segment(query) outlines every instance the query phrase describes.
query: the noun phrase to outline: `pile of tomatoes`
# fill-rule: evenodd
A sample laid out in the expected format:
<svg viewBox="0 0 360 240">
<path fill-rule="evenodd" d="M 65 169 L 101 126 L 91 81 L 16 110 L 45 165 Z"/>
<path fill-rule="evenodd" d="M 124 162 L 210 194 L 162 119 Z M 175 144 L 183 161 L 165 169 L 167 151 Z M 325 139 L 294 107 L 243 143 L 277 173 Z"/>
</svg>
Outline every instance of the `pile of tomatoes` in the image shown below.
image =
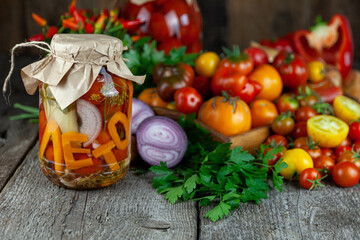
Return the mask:
<svg viewBox="0 0 360 240">
<path fill-rule="evenodd" d="M 280 173 L 288 180 L 299 177 L 300 185 L 307 189 L 313 188 L 320 184 L 321 180 L 326 177 L 331 177 L 338 186 L 345 187 L 350 187 L 356 184 L 360 178 L 360 153 L 360 124 L 358 120 L 360 113 L 360 104 L 350 98 L 343 96 L 337 96 L 331 105 L 320 101 L 298 101 L 295 95 L 284 94 L 277 100 L 277 107 L 287 106 L 282 110 L 287 110 L 287 113 L 283 113 L 274 119 L 271 125 L 273 133 L 266 141 L 268 147 L 266 151 L 270 151 L 274 147 L 281 147 L 281 151 L 272 158 L 269 162 L 270 167 L 281 159 L 289 166 Z M 288 104 L 283 103 L 285 98 Z"/>
<path fill-rule="evenodd" d="M 281 50 L 270 64 L 266 52 L 259 48 L 251 47 L 242 52 L 237 47 L 232 50 L 224 49 L 226 56 L 222 60 L 215 52 L 206 52 L 200 55 L 195 62 L 194 68 L 184 63 L 180 63 L 170 66 L 159 65 L 154 67 L 153 78 L 158 87 L 151 89 L 147 89 L 139 95 L 140 99 L 152 106 L 159 106 L 174 109 L 186 114 L 197 113 L 198 119 L 219 132 L 227 136 L 240 134 L 254 128 L 270 126 L 272 134 L 266 141 L 268 151 L 276 147 L 281 149 L 269 162 L 269 168 L 281 159 L 289 166 L 281 171 L 283 177 L 288 180 L 299 178 L 300 184 L 309 190 L 321 184 L 321 180 L 326 177 L 332 177 L 337 185 L 344 187 L 352 186 L 360 180 L 360 160 L 358 163 L 360 147 L 360 123 L 356 121 L 360 118 L 360 105 L 355 101 L 343 95 L 341 88 L 333 84 L 325 75 L 325 65 L 319 61 L 306 62 L 298 55 Z"/>
</svg>

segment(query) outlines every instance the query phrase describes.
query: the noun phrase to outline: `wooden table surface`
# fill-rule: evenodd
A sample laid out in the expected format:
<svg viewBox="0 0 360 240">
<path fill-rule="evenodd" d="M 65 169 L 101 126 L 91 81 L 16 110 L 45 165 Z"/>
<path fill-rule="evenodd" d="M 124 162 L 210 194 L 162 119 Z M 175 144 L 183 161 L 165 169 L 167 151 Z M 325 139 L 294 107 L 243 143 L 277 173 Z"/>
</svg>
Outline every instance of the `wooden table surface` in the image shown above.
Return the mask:
<svg viewBox="0 0 360 240">
<path fill-rule="evenodd" d="M 0 239 L 167 239 L 334 239 L 360 239 L 360 185 L 346 189 L 338 188 L 330 181 L 325 182 L 326 188 L 310 192 L 301 188 L 297 182 L 285 182 L 283 194 L 274 190 L 269 192 L 269 199 L 265 200 L 259 205 L 249 203 L 243 204 L 226 218 L 214 223 L 203 217 L 210 207 L 201 207 L 196 202 L 183 202 L 171 205 L 151 187 L 152 174 L 137 176 L 131 171 L 115 185 L 101 190 L 85 191 L 66 190 L 53 184 L 43 175 L 38 164 L 38 126 L 27 121 L 9 121 L 8 117 L 20 112 L 6 105 L 1 98 L 0 114 Z M 26 95 L 20 79 L 20 68 L 37 59 L 25 57 L 18 57 L 15 73 L 12 79 L 13 94 L 10 101 L 36 106 L 39 97 Z M 0 78 L 4 79 L 9 68 L 8 56 L 0 56 Z"/>
</svg>

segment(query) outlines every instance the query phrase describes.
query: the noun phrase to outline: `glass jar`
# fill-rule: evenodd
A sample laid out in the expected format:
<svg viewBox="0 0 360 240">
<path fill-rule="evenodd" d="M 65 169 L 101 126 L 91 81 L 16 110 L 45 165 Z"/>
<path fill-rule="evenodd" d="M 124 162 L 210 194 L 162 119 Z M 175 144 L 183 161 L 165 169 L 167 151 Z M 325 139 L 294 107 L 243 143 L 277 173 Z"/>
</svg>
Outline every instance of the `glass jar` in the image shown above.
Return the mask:
<svg viewBox="0 0 360 240">
<path fill-rule="evenodd" d="M 75 102 L 63 110 L 60 109 L 47 84 L 40 84 L 40 117 L 39 121 L 40 127 L 39 139 L 40 143 L 40 166 L 47 177 L 54 183 L 63 187 L 78 189 L 84 189 L 104 187 L 115 183 L 125 175 L 129 167 L 130 159 L 130 139 L 129 134 L 131 114 L 131 102 L 133 90 L 131 82 L 108 72 L 103 67 L 89 91 Z"/>
<path fill-rule="evenodd" d="M 124 9 L 124 17 L 131 20 L 136 19 L 141 19 L 144 23 L 140 29 L 138 29 L 137 34 L 141 36 L 145 35 L 149 35 L 153 38 L 158 41 L 158 49 L 163 50 L 168 54 L 173 47 L 180 47 L 186 44 L 188 53 L 196 53 L 202 51 L 202 17 L 196 0 L 130 0 L 126 5 Z"/>
<path fill-rule="evenodd" d="M 74 189 L 90 189 L 108 186 L 118 181 L 127 173 L 130 162 L 131 145 L 130 141 L 131 137 L 130 132 L 131 108 L 133 89 L 132 82 L 110 73 L 103 67 L 89 91 L 65 109 L 61 110 L 59 106 L 47 84 L 40 83 L 40 104 L 39 135 L 40 149 L 39 153 L 40 161 L 40 167 L 49 180 L 62 187 Z"/>
</svg>

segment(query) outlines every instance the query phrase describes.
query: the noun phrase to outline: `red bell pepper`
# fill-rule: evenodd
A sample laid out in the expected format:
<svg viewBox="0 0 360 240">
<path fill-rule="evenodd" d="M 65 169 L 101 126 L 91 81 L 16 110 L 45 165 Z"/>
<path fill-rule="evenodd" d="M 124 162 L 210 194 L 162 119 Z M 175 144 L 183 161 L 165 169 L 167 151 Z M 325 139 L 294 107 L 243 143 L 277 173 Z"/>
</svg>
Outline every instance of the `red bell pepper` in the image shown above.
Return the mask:
<svg viewBox="0 0 360 240">
<path fill-rule="evenodd" d="M 290 34 L 287 37 L 296 53 L 298 53 L 304 57 L 306 61 L 309 61 L 322 59 L 327 63 L 336 66 L 340 72 L 343 78 L 348 74 L 352 67 L 353 57 L 353 42 L 351 29 L 346 17 L 340 14 L 335 14 L 327 24 L 321 21 L 317 20 L 317 24 L 309 30 L 300 30 Z"/>
</svg>

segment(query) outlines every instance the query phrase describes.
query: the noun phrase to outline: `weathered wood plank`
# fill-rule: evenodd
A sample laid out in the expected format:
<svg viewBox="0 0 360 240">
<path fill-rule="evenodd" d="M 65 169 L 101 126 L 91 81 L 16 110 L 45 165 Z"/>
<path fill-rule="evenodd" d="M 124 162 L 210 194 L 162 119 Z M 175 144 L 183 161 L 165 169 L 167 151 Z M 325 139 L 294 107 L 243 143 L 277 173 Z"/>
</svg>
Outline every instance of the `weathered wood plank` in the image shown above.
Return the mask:
<svg viewBox="0 0 360 240">
<path fill-rule="evenodd" d="M 346 189 L 337 187 L 332 183 L 327 183 L 327 188 L 322 188 L 318 191 L 308 191 L 302 188 L 295 182 L 286 182 L 284 185 L 284 192 L 280 193 L 274 190 L 269 193 L 269 198 L 258 205 L 250 203 L 242 204 L 240 208 L 229 214 L 229 217 L 214 223 L 205 218 L 205 214 L 211 208 L 205 207 L 200 209 L 200 239 L 306 239 L 360 239 L 360 230 L 358 227 L 360 223 L 359 213 L 360 211 L 360 185 Z"/>
<path fill-rule="evenodd" d="M 0 239 L 86 239 L 196 239 L 197 233 L 197 215 L 195 203 L 190 202 L 171 205 L 151 187 L 151 174 L 139 177 L 130 172 L 118 183 L 103 190 L 81 191 L 66 190 L 54 185 L 43 176 L 37 161 L 38 143 L 28 155 L 22 164 L 0 194 Z"/>
<path fill-rule="evenodd" d="M 4 98 L 1 95 L 0 100 L 0 179 L 0 191 L 12 175 L 27 153 L 35 143 L 38 135 L 38 125 L 27 121 L 9 121 L 9 116 L 15 115 L 21 112 L 5 104 Z M 20 103 L 35 106 L 38 104 L 38 95 L 32 96 L 27 95 L 23 86 L 20 76 L 20 68 L 32 61 L 34 61 L 34 58 L 27 58 L 23 57 L 21 58 L 16 58 L 18 64 L 16 65 L 12 79 L 11 90 L 12 94 L 10 98 L 11 103 L 19 102 Z M 4 79 L 10 67 L 9 61 L 9 56 L 5 55 L 0 55 L 0 79 Z"/>
<path fill-rule="evenodd" d="M 229 22 L 229 36 L 230 44 L 238 44 L 241 49 L 248 47 L 251 41 L 258 41 L 264 38 L 275 38 L 283 36 L 289 32 L 309 26 L 309 16 L 311 9 L 309 9 L 310 0 L 293 1 L 275 0 L 271 1 L 263 0 L 228 0 L 228 8 L 227 6 Z"/>
</svg>

